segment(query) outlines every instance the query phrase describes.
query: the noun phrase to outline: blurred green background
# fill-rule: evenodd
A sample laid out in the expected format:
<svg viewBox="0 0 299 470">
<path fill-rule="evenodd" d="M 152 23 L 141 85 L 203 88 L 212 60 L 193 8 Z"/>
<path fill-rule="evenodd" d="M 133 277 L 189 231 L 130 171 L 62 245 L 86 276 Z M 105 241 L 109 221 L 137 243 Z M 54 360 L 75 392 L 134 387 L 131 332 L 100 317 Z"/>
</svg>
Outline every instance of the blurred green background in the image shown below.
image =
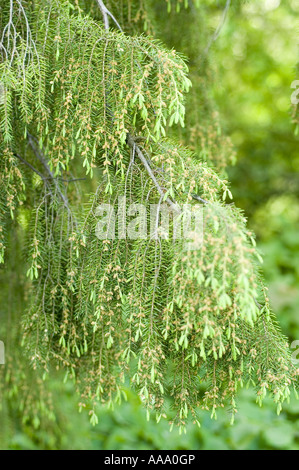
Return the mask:
<svg viewBox="0 0 299 470">
<path fill-rule="evenodd" d="M 272 305 L 284 332 L 291 342 L 299 338 L 299 160 L 298 145 L 291 113 L 291 83 L 299 78 L 296 74 L 298 25 L 295 19 L 299 12 L 297 1 L 261 0 L 257 2 L 245 3 L 240 10 L 229 16 L 219 38 L 212 46 L 214 60 L 217 65 L 217 73 L 213 93 L 225 133 L 231 137 L 238 156 L 236 165 L 227 169 L 236 204 L 244 210 L 248 218 L 248 224 L 256 233 L 259 246 L 264 258 L 264 273 L 269 289 Z M 56 420 L 43 423 L 36 430 L 33 425 L 23 424 L 19 412 L 9 405 L 2 411 L 0 433 L 0 449 L 104 449 L 108 450 L 125 449 L 190 449 L 286 449 L 299 450 L 299 401 L 292 399 L 280 416 L 276 416 L 276 408 L 269 400 L 261 409 L 256 405 L 254 391 L 244 390 L 239 397 L 239 413 L 234 426 L 230 426 L 228 416 L 224 413 L 215 421 L 211 421 L 208 415 L 203 413 L 201 429 L 190 427 L 187 434 L 180 436 L 175 429 L 171 434 L 167 423 L 147 421 L 139 400 L 132 392 L 128 392 L 128 402 L 113 410 L 101 409 L 100 422 L 95 428 L 90 425 L 87 413 L 77 414 L 77 398 L 71 383 L 62 385 L 60 380 L 52 378 L 49 383 L 57 415 Z M 218 11 L 211 20 L 211 25 L 216 27 L 220 17 Z"/>
</svg>

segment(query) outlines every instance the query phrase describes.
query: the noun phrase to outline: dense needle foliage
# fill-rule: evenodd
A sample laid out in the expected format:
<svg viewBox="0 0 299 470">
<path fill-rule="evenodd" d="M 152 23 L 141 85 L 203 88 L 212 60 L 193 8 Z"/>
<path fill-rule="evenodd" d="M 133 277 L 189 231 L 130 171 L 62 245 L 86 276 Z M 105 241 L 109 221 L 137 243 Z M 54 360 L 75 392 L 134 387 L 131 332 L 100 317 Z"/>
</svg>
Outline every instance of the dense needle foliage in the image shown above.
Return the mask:
<svg viewBox="0 0 299 470">
<path fill-rule="evenodd" d="M 0 206 L 0 241 L 1 283 L 12 279 L 9 287 L 25 306 L 21 319 L 17 307 L 1 326 L 9 346 L 9 362 L 0 383 L 0 391 L 8 398 L 17 395 L 25 417 L 38 420 L 40 412 L 52 415 L 51 403 L 43 391 L 43 381 L 53 366 L 66 371 L 66 377 L 75 379 L 80 396 L 80 408 L 88 408 L 93 424 L 98 420 L 94 410 L 97 401 L 111 405 L 125 398 L 123 387 L 128 380 L 139 393 L 149 414 L 154 412 L 158 422 L 163 416 L 183 429 L 188 418 L 200 423 L 200 408 L 209 410 L 214 418 L 219 407 L 227 407 L 234 418 L 237 390 L 245 384 L 255 385 L 259 404 L 270 391 L 279 410 L 296 384 L 298 372 L 292 364 L 286 338 L 282 335 L 271 311 L 259 268 L 260 256 L 255 246 L 254 235 L 247 230 L 244 215 L 234 206 L 224 171 L 226 163 L 235 159 L 230 144 L 222 134 L 207 89 L 211 74 L 207 49 L 201 55 L 203 71 L 200 77 L 189 77 L 187 59 L 173 50 L 169 50 L 155 38 L 154 2 L 138 0 L 116 2 L 55 0 L 35 2 L 16 0 L 2 1 L 0 17 L 1 56 L 0 69 Z M 186 240 L 155 237 L 132 239 L 122 237 L 119 231 L 115 240 L 96 238 L 97 208 L 101 203 L 112 204 L 120 211 L 120 197 L 126 196 L 126 208 L 131 204 L 202 207 L 203 216 L 203 245 L 195 251 Z M 180 8 L 186 8 L 184 15 L 196 8 L 204 13 L 210 2 L 168 2 L 160 6 L 179 20 Z M 201 99 L 194 98 L 194 113 L 186 114 L 186 93 L 192 93 L 191 81 Z M 27 368 L 20 359 L 18 345 L 21 341 L 28 358 Z M 26 264 L 18 265 L 24 245 L 26 249 Z M 172 409 L 165 408 L 165 397 L 171 395 Z M 34 379 L 38 386 L 28 388 Z"/>
</svg>

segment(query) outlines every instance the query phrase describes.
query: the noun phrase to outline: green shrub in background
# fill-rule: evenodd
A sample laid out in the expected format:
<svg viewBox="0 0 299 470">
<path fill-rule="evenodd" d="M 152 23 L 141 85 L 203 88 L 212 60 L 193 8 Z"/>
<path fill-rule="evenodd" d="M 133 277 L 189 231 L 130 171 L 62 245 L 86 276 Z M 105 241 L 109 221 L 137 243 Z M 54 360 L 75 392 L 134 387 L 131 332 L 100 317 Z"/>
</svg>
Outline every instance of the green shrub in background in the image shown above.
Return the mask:
<svg viewBox="0 0 299 470">
<path fill-rule="evenodd" d="M 52 384 L 56 391 L 56 401 L 57 421 L 50 423 L 46 426 L 36 430 L 30 425 L 22 426 L 16 415 L 12 425 L 12 415 L 2 422 L 1 441 L 1 449 L 51 449 L 130 450 L 244 450 L 284 449 L 299 450 L 299 426 L 298 422 L 299 410 L 298 400 L 292 400 L 290 404 L 286 406 L 282 414 L 278 417 L 271 401 L 267 400 L 262 408 L 257 407 L 253 395 L 253 391 L 244 390 L 241 394 L 239 400 L 239 413 L 233 426 L 228 423 L 228 417 L 224 412 L 219 414 L 217 421 L 211 421 L 208 412 L 202 418 L 202 429 L 197 429 L 191 426 L 188 430 L 186 435 L 180 435 L 177 429 L 169 433 L 169 426 L 163 421 L 158 424 L 153 420 L 147 421 L 146 416 L 139 399 L 128 390 L 128 402 L 118 407 L 114 411 L 103 409 L 99 411 L 100 421 L 95 427 L 91 426 L 86 415 L 73 413 L 76 402 L 73 386 L 69 385 L 62 387 L 60 383 Z"/>
<path fill-rule="evenodd" d="M 285 333 L 290 339 L 299 339 L 298 313 L 296 309 L 298 302 L 298 189 L 296 177 L 298 169 L 298 159 L 289 110 L 290 84 L 295 77 L 293 67 L 296 59 L 292 48 L 295 7 L 294 2 L 287 2 L 272 10 L 265 7 L 272 2 L 251 2 L 250 6 L 236 6 L 220 36 L 212 47 L 213 57 L 216 63 L 223 63 L 223 68 L 218 73 L 215 85 L 214 97 L 219 105 L 221 119 L 238 150 L 239 163 L 232 169 L 228 169 L 237 201 L 249 216 L 249 224 L 256 232 L 265 258 L 264 271 L 270 287 L 270 296 Z M 266 401 L 263 409 L 256 407 L 253 392 L 242 391 L 239 400 L 239 411 L 233 428 L 228 423 L 229 419 L 225 412 L 219 414 L 217 421 L 211 422 L 209 416 L 202 416 L 202 429 L 189 428 L 187 435 L 180 436 L 176 430 L 170 434 L 167 423 L 148 422 L 138 399 L 129 391 L 129 402 L 112 411 L 101 410 L 99 424 L 92 429 L 85 415 L 76 415 L 73 411 L 77 404 L 72 385 L 62 387 L 59 396 L 55 393 L 58 384 L 49 382 L 54 392 L 53 402 L 57 421 L 47 421 L 41 424 L 33 419 L 22 425 L 22 414 L 11 405 L 5 405 L 1 441 L 2 448 L 78 448 L 113 449 L 298 449 L 298 403 L 292 400 L 279 417 L 270 401 Z M 187 119 L 191 121 L 193 132 L 190 139 L 195 150 L 202 146 L 201 157 L 217 165 L 220 171 L 224 171 L 224 161 L 230 158 L 232 164 L 235 160 L 234 152 L 219 130 L 217 118 L 212 122 L 209 114 L 211 102 L 206 96 L 203 106 L 209 116 L 206 123 L 187 112 Z M 191 65 L 197 54 L 196 47 L 185 37 L 178 38 L 173 27 L 177 20 L 173 11 L 171 21 L 162 15 L 161 22 L 163 40 L 181 51 L 191 58 L 190 67 L 196 91 L 208 77 L 199 76 L 196 84 L 196 68 Z M 215 18 L 211 14 L 211 23 L 217 25 L 219 18 L 219 10 L 215 8 Z M 187 144 L 191 136 L 180 130 L 180 138 Z M 189 25 L 188 11 L 180 13 Z M 186 108 L 195 111 L 191 98 Z M 199 33 L 193 24 L 193 35 Z M 154 26 L 156 19 L 153 13 L 151 19 Z M 211 68 L 208 73 L 216 74 L 215 69 Z M 166 27 L 168 20 L 171 27 Z"/>
</svg>

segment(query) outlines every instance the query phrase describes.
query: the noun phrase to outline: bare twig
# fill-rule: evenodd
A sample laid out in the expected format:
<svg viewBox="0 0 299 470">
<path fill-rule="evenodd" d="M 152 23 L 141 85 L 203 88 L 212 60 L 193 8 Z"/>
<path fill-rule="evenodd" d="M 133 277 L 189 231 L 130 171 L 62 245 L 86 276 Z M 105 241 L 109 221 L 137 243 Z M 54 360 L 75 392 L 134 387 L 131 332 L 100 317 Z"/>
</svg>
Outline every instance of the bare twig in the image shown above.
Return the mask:
<svg viewBox="0 0 299 470">
<path fill-rule="evenodd" d="M 62 182 L 67 183 L 72 183 L 80 181 L 85 181 L 88 179 L 86 178 L 74 178 L 66 180 L 67 179 L 59 178 L 60 177 L 56 178 Z"/>
<path fill-rule="evenodd" d="M 191 195 L 193 199 L 197 201 L 202 203 L 203 204 L 208 204 L 210 203 L 206 200 L 200 197 L 199 195 L 192 193 Z"/>
<path fill-rule="evenodd" d="M 26 160 L 18 154 L 16 153 L 12 154 L 17 158 L 23 163 L 27 166 L 34 172 L 45 182 L 46 182 L 53 179 L 51 175 L 51 177 L 46 177 L 38 170 Z M 80 178 L 64 179 L 59 177 L 55 179 L 57 179 L 65 183 L 71 183 L 81 181 L 86 181 L 86 178 Z"/>
<path fill-rule="evenodd" d="M 161 187 L 159 183 L 154 175 L 150 166 L 146 158 L 140 148 L 135 142 L 132 136 L 128 135 L 127 138 L 127 142 L 130 148 L 132 148 L 137 155 L 147 171 L 149 175 L 156 187 L 159 193 L 164 200 L 166 192 L 161 188 Z M 168 196 L 165 200 L 170 206 L 174 211 L 180 213 L 180 210 L 177 204 L 173 202 Z"/>
<path fill-rule="evenodd" d="M 254 296 L 254 301 L 259 310 L 262 310 L 263 306 L 259 303 L 255 297 Z"/>
<path fill-rule="evenodd" d="M 40 176 L 40 178 L 46 182 L 47 178 L 40 172 L 28 162 L 18 154 L 16 153 L 12 154 L 17 158 L 23 163 L 26 165 L 34 172 L 39 176 Z"/>
<path fill-rule="evenodd" d="M 219 36 L 224 25 L 226 20 L 229 9 L 231 2 L 231 0 L 227 0 L 221 19 L 219 24 L 215 32 L 211 38 L 204 52 L 205 56 L 209 51 L 210 47 L 212 46 L 213 42 L 215 42 Z"/>
<path fill-rule="evenodd" d="M 25 70 L 27 61 L 31 62 L 35 56 L 39 65 L 39 58 L 36 45 L 33 39 L 27 15 L 21 0 L 10 0 L 9 16 L 9 20 L 1 32 L 0 43 L 0 50 L 5 60 L 9 60 L 11 66 L 15 57 L 20 57 L 20 52 L 18 46 L 18 41 L 20 41 L 20 34 L 16 27 L 23 18 L 26 28 L 26 34 L 24 40 L 24 54 L 22 62 L 23 75 Z M 15 3 L 18 8 L 15 9 Z"/>
<path fill-rule="evenodd" d="M 49 166 L 47 161 L 42 153 L 42 151 L 36 146 L 36 142 L 34 138 L 31 134 L 28 134 L 28 140 L 31 147 L 35 155 L 41 163 L 42 164 L 51 180 L 53 181 L 58 193 L 63 201 L 65 206 L 68 207 L 68 202 L 66 198 L 60 189 L 57 181 Z"/>
<path fill-rule="evenodd" d="M 109 30 L 109 17 L 110 17 L 121 32 L 124 32 L 116 19 L 113 15 L 107 8 L 102 0 L 96 0 L 99 7 L 102 13 L 104 24 L 106 30 Z"/>
<path fill-rule="evenodd" d="M 60 189 L 59 184 L 57 180 L 51 170 L 48 164 L 47 160 L 43 154 L 42 150 L 39 147 L 37 141 L 32 135 L 28 133 L 28 140 L 31 147 L 36 157 L 40 162 L 43 166 L 51 181 L 52 180 L 53 182 L 56 190 L 62 200 L 64 205 L 68 212 L 72 220 L 74 220 L 75 225 L 77 226 L 77 223 L 75 218 L 74 217 L 67 198 Z"/>
</svg>

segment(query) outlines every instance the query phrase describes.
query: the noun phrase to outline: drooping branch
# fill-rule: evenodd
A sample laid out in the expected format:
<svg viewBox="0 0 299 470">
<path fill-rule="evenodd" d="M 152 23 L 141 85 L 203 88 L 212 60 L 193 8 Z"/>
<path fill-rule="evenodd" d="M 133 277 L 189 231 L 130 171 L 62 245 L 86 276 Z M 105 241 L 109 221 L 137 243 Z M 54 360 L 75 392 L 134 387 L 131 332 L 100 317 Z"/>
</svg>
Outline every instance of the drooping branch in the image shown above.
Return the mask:
<svg viewBox="0 0 299 470">
<path fill-rule="evenodd" d="M 18 46 L 18 42 L 21 37 L 19 32 L 17 29 L 17 24 L 19 24 L 21 19 L 24 21 L 25 25 L 25 52 L 22 62 L 21 60 L 23 73 L 28 59 L 29 63 L 33 58 L 35 56 L 39 64 L 39 58 L 35 42 L 33 39 L 27 15 L 21 0 L 10 0 L 9 17 L 8 23 L 6 24 L 1 33 L 0 42 L 0 50 L 4 58 L 10 61 L 11 66 L 15 57 L 20 57 L 20 54 Z M 14 21 L 15 12 L 14 3 L 16 3 L 18 11 L 18 17 L 17 21 Z"/>
<path fill-rule="evenodd" d="M 136 152 L 140 160 L 143 164 L 145 168 L 156 187 L 160 195 L 164 199 L 166 193 L 160 185 L 151 169 L 151 168 L 146 158 L 140 148 L 131 135 L 127 135 L 127 142 L 129 146 L 134 152 Z M 105 27 L 106 30 L 109 30 L 109 20 L 108 16 L 110 16 L 122 32 L 122 29 L 119 24 L 115 18 L 107 8 L 102 0 L 96 0 L 102 13 Z M 168 196 L 165 200 L 169 205 L 175 212 L 180 213 L 180 210 L 177 204 L 172 201 Z M 209 202 L 195 194 L 191 194 L 192 198 L 202 203 L 206 204 Z"/>
<path fill-rule="evenodd" d="M 164 200 L 165 196 L 165 193 L 159 184 L 150 167 L 147 160 L 144 155 L 140 148 L 136 143 L 131 135 L 127 135 L 127 142 L 129 146 L 134 152 L 134 154 L 136 150 L 136 152 L 141 162 L 142 162 L 150 177 L 154 183 L 159 193 Z M 106 30 L 109 30 L 109 20 L 108 16 L 110 16 L 117 25 L 122 32 L 122 29 L 114 17 L 104 4 L 102 0 L 96 0 L 102 13 L 105 27 Z M 175 212 L 180 212 L 180 210 L 176 204 L 167 197 L 165 200 Z"/>
</svg>

